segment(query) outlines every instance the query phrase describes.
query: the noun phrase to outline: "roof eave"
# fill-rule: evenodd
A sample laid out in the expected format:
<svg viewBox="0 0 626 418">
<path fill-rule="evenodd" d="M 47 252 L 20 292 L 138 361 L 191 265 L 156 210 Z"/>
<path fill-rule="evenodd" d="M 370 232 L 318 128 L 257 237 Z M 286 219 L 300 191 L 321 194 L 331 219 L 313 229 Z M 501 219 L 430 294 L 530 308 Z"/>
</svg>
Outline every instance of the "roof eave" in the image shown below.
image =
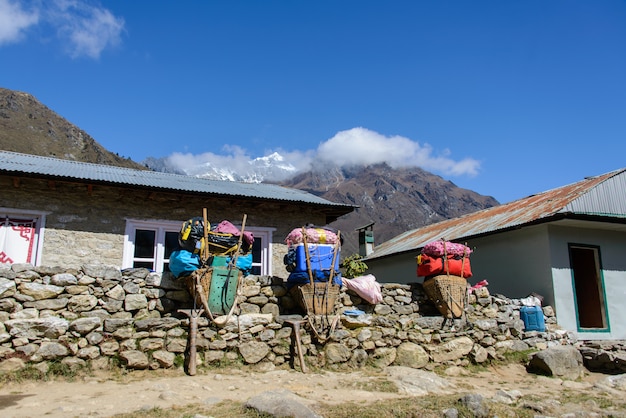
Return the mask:
<svg viewBox="0 0 626 418">
<path fill-rule="evenodd" d="M 555 222 L 566 219 L 596 222 L 622 224 L 626 224 L 626 217 L 621 217 L 613 215 L 597 214 L 588 214 L 568 212 L 560 212 L 527 223 L 476 234 L 452 238 L 449 240 L 454 242 L 463 241 L 485 237 L 521 229 L 542 224 Z M 384 255 L 372 258 L 364 258 L 365 261 L 379 260 L 404 254 L 413 253 L 421 250 L 422 247 L 417 247 L 412 249 Z"/>
</svg>

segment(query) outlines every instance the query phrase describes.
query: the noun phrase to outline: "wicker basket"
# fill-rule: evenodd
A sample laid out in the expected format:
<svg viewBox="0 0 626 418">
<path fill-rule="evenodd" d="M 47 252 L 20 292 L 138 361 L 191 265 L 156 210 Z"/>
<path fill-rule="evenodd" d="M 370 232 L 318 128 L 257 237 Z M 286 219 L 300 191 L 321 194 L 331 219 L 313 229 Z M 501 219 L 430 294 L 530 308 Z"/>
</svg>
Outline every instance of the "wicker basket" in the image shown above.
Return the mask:
<svg viewBox="0 0 626 418">
<path fill-rule="evenodd" d="M 236 268 L 230 269 L 224 266 L 217 266 L 198 269 L 184 279 L 187 288 L 191 295 L 195 297 L 195 304 L 203 307 L 211 312 L 211 314 L 223 315 L 228 314 L 236 303 L 238 288 L 243 276 L 242 271 Z"/>
<path fill-rule="evenodd" d="M 438 275 L 424 281 L 423 286 L 424 290 L 427 295 L 434 303 L 442 315 L 447 318 L 459 318 L 463 316 L 467 294 L 467 282 L 465 278 L 459 276 L 449 275 Z"/>
<path fill-rule="evenodd" d="M 205 302 L 208 300 L 213 268 L 211 267 L 207 267 L 205 268 L 201 268 L 194 271 L 188 276 L 184 277 L 186 287 L 189 292 L 195 299 L 196 305 L 203 306 L 203 297 Z M 196 282 L 199 279 L 200 288 L 197 287 Z M 202 292 L 202 295 L 199 293 Z"/>
<path fill-rule="evenodd" d="M 302 308 L 306 310 L 307 314 L 318 315 L 328 315 L 333 313 L 335 308 L 335 303 L 339 294 L 339 286 L 334 284 L 329 284 L 326 282 L 313 282 L 313 284 L 308 283 L 292 288 L 291 292 L 298 301 Z"/>
</svg>

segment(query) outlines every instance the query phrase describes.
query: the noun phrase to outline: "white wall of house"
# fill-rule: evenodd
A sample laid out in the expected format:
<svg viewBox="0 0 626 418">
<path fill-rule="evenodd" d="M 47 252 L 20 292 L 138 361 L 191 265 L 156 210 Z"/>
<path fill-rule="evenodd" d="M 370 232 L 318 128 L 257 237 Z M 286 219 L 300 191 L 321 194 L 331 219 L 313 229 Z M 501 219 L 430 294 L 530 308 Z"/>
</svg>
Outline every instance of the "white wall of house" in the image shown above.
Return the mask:
<svg viewBox="0 0 626 418">
<path fill-rule="evenodd" d="M 377 259 L 370 261 L 365 261 L 368 266 L 367 274 L 371 274 L 375 276 L 378 282 L 383 283 L 396 283 L 405 284 L 422 282 L 424 278 L 418 278 L 416 274 L 417 265 L 416 262 L 417 251 L 414 253 L 405 253 L 386 258 Z"/>
<path fill-rule="evenodd" d="M 553 290 L 551 282 L 550 257 L 549 241 L 545 224 L 522 229 L 471 240 L 466 244 L 474 250 L 470 257 L 473 275 L 469 281 L 473 283 L 483 280 L 489 281 L 489 289 L 492 294 L 499 293 L 511 298 L 523 298 L 534 292 L 543 296 L 546 304 L 553 300 Z"/>
<path fill-rule="evenodd" d="M 554 304 L 558 322 L 563 328 L 574 331 L 580 340 L 621 340 L 626 339 L 626 322 L 622 319 L 626 317 L 626 242 L 624 233 L 607 229 L 575 228 L 554 226 L 550 228 L 552 258 L 553 262 L 552 273 L 556 298 Z M 604 329 L 586 329 L 579 326 L 578 315 L 573 284 L 573 277 L 569 259 L 568 244 L 576 244 L 596 246 L 599 252 L 601 267 L 601 274 L 600 278 L 605 312 L 608 327 Z"/>
<path fill-rule="evenodd" d="M 531 292 L 536 292 L 547 298 L 551 296 L 552 290 L 551 283 L 545 279 L 550 277 L 549 246 L 546 227 L 539 226 L 472 240 L 466 244 L 474 250 L 470 257 L 471 266 L 473 275 L 467 280 L 471 285 L 486 279 L 489 283 L 489 289 L 491 293 L 500 293 L 512 298 L 526 297 Z M 416 251 L 412 253 L 405 253 L 390 257 L 368 261 L 369 273 L 373 274 L 379 282 L 401 283 L 422 282 L 424 278 L 416 276 L 416 256 L 420 253 Z"/>
</svg>

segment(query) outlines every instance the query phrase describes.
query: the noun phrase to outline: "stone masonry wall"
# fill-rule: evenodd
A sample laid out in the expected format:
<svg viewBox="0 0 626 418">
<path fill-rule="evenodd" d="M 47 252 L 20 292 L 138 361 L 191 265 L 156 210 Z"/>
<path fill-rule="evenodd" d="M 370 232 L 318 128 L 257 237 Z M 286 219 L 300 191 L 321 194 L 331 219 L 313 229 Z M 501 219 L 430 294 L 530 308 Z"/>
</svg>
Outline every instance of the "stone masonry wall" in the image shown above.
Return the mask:
<svg viewBox="0 0 626 418">
<path fill-rule="evenodd" d="M 181 367 L 188 344 L 189 318 L 177 310 L 192 307 L 192 300 L 184 285 L 167 274 L 162 276 L 144 269 L 129 269 L 124 271 L 105 265 L 85 265 L 78 269 L 37 267 L 27 264 L 15 264 L 10 267 L 0 267 L 0 371 L 16 370 L 31 365 L 45 372 L 52 362 L 60 362 L 71 367 L 150 369 Z M 491 295 L 485 287 L 470 295 L 466 321 L 445 322 L 424 294 L 421 284 L 382 284 L 384 301 L 376 305 L 365 304 L 357 295 L 342 288 L 335 312 L 344 312 L 332 333 L 329 326 L 319 328 L 321 339 L 305 324 L 302 329 L 302 339 L 307 365 L 314 367 L 336 369 L 361 367 L 366 364 L 382 367 L 394 364 L 420 368 L 432 368 L 439 364 L 463 365 L 488 362 L 512 351 L 522 351 L 572 343 L 572 336 L 557 326 L 551 306 L 545 307 L 547 332 L 526 332 L 519 316 L 520 301 Z M 221 365 L 238 362 L 260 370 L 270 370 L 277 367 L 299 367 L 294 355 L 291 339 L 292 328 L 283 321 L 287 318 L 301 318 L 304 313 L 284 286 L 281 278 L 265 276 L 249 276 L 244 279 L 239 310 L 224 326 L 218 326 L 203 316 L 198 319 L 197 356 L 199 368 L 204 364 Z M 316 317 L 321 321 L 333 318 Z"/>
<path fill-rule="evenodd" d="M 9 210 L 35 211 L 46 214 L 46 221 L 41 265 L 71 267 L 77 269 L 83 264 L 92 263 L 111 264 L 121 266 L 123 259 L 123 243 L 127 219 L 184 221 L 192 217 L 202 215 L 202 208 L 207 207 L 209 221 L 216 222 L 227 219 L 234 223 L 240 223 L 244 213 L 248 215 L 247 226 L 275 227 L 274 242 L 281 244 L 292 228 L 309 223 L 322 225 L 326 223 L 325 215 L 321 212 L 303 204 L 283 202 L 256 201 L 249 199 L 221 198 L 216 196 L 209 199 L 205 195 L 159 192 L 101 185 L 92 185 L 25 178 L 16 183 L 12 176 L 0 176 L 0 188 L 7 192 L 0 194 L 0 206 Z M 285 251 L 276 255 L 280 263 Z M 279 244 L 277 250 L 284 250 Z"/>
</svg>

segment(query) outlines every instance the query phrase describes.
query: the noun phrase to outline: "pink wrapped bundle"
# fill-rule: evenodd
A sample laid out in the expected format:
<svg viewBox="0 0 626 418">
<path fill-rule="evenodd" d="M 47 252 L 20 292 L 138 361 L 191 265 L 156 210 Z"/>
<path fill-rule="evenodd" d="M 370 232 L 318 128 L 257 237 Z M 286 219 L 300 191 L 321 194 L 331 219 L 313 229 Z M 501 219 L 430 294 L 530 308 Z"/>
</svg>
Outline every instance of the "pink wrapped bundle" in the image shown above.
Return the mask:
<svg viewBox="0 0 626 418">
<path fill-rule="evenodd" d="M 377 304 L 383 301 L 380 284 L 376 280 L 375 276 L 370 274 L 368 275 L 360 276 L 350 279 L 346 278 L 342 278 L 342 281 L 349 290 L 353 290 L 355 292 L 362 298 L 371 304 Z"/>
<path fill-rule="evenodd" d="M 315 228 L 311 227 L 306 229 L 306 235 L 307 243 L 312 244 L 335 244 L 337 241 L 337 235 L 333 231 L 323 228 Z M 285 240 L 285 243 L 290 246 L 303 243 L 302 228 L 294 228 L 288 235 Z"/>
<path fill-rule="evenodd" d="M 215 232 L 226 234 L 231 234 L 238 237 L 241 235 L 241 231 L 234 225 L 230 221 L 226 220 L 222 220 L 215 229 Z M 252 233 L 248 231 L 244 231 L 244 239 L 247 244 L 251 247 L 254 241 L 254 237 Z"/>
<path fill-rule="evenodd" d="M 434 241 L 427 244 L 422 248 L 422 253 L 428 255 L 432 257 L 439 257 L 444 256 L 444 254 L 455 256 L 468 256 L 473 251 L 465 245 L 442 240 L 437 240 L 439 241 Z"/>
</svg>

